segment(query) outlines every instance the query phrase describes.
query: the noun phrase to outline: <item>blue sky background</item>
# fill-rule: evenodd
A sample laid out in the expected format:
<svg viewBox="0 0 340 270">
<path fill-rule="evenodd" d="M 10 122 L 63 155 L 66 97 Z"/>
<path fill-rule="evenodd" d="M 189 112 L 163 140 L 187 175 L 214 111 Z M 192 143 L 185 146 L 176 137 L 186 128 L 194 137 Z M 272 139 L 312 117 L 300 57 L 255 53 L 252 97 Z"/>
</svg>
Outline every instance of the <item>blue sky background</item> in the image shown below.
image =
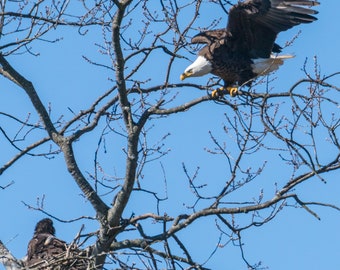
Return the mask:
<svg viewBox="0 0 340 270">
<path fill-rule="evenodd" d="M 207 154 L 206 148 L 214 148 L 208 131 L 233 148 L 232 140 L 222 131 L 229 108 L 217 104 L 211 101 L 197 106 L 187 112 L 151 121 L 148 138 L 150 145 L 155 144 L 169 132 L 163 150 L 171 150 L 164 158 L 146 165 L 142 185 L 157 191 L 160 197 L 168 196 L 169 200 L 160 204 L 160 213 L 176 214 L 178 210 L 185 212 L 194 201 L 190 191 L 184 183 L 186 179 L 182 167 L 183 161 L 192 174 L 198 165 L 200 169 L 198 181 L 202 184 L 208 183 L 207 191 L 212 192 L 223 185 L 226 177 L 225 159 Z M 8 57 L 12 65 L 33 82 L 44 104 L 51 102 L 52 118 L 56 121 L 62 114 L 66 121 L 72 117 L 69 107 L 75 112 L 88 107 L 102 93 L 111 87 L 113 75 L 111 71 L 93 66 L 85 62 L 82 55 L 101 61 L 109 61 L 99 53 L 96 44 L 103 38 L 98 32 L 90 30 L 87 36 L 78 36 L 76 30 L 61 29 L 50 33 L 50 37 L 63 35 L 63 40 L 54 44 L 39 42 L 33 44 L 33 49 L 40 54 L 37 58 L 28 54 Z M 46 216 L 40 212 L 30 210 L 22 202 L 35 206 L 38 199 L 44 198 L 44 210 L 63 220 L 69 220 L 82 216 L 94 217 L 94 212 L 66 170 L 62 156 L 58 155 L 51 160 L 41 157 L 24 157 L 0 177 L 0 186 L 15 182 L 8 188 L 0 191 L 0 209 L 2 216 L 0 223 L 0 238 L 17 257 L 23 257 L 37 221 Z M 254 227 L 244 232 L 243 237 L 245 255 L 250 263 L 262 261 L 263 265 L 275 270 L 291 269 L 328 270 L 339 270 L 340 242 L 340 213 L 332 209 L 317 207 L 313 208 L 321 218 L 321 222 L 302 209 L 287 207 L 272 221 L 261 227 Z M 313 69 L 313 57 L 317 55 L 322 74 L 329 74 L 340 70 L 338 49 L 340 45 L 340 19 L 337 11 L 340 4 L 336 1 L 327 1 L 317 7 L 319 20 L 310 25 L 303 25 L 281 34 L 276 42 L 282 45 L 293 37 L 301 30 L 301 34 L 291 47 L 286 48 L 283 53 L 295 54 L 295 58 L 286 62 L 276 74 L 275 86 L 282 92 L 303 76 L 302 67 L 308 57 L 308 68 Z M 192 225 L 192 233 L 181 232 L 181 236 L 190 248 L 194 259 L 200 262 L 205 261 L 211 255 L 202 249 L 202 245 L 213 252 L 218 241 L 214 218 L 207 218 Z M 299 196 L 307 201 L 319 201 L 340 206 L 340 193 L 339 172 L 327 174 L 327 185 L 316 179 L 303 184 L 298 188 Z M 31 112 L 31 122 L 39 120 L 23 91 L 3 78 L 0 78 L 0 110 L 24 119 Z M 124 173 L 124 140 L 118 136 L 108 134 L 105 138 L 107 142 L 106 154 L 102 147 L 98 154 L 105 169 L 105 177 L 112 180 Z M 272 160 L 271 166 L 259 181 L 248 186 L 244 191 L 234 194 L 236 200 L 240 196 L 248 199 L 258 196 L 262 187 L 266 197 L 271 198 L 275 190 L 274 182 L 283 184 L 287 180 L 282 176 L 291 175 Z M 223 248 L 218 248 L 215 254 L 205 266 L 214 269 L 246 269 L 238 248 L 230 244 Z M 86 136 L 74 146 L 79 164 L 85 174 L 93 172 L 93 153 L 98 145 L 98 139 L 103 129 L 99 128 L 90 136 Z M 97 222 L 80 220 L 72 223 L 55 222 L 58 237 L 71 242 L 82 224 L 86 223 L 85 232 L 91 232 L 98 228 Z M 128 217 L 133 213 L 156 212 L 155 199 L 134 193 L 124 215 Z M 224 27 L 226 19 L 222 10 L 208 6 L 201 11 L 197 26 L 207 26 L 216 18 L 221 18 L 217 27 Z M 155 58 L 152 63 L 148 63 L 145 74 L 137 74 L 152 78 L 151 85 L 163 80 L 165 66 L 162 58 Z M 206 93 L 188 87 L 170 90 L 178 96 L 174 104 L 189 101 Z M 0 135 L 1 165 L 7 162 L 16 152 Z M 179 76 L 190 62 L 184 60 L 177 61 L 172 69 L 170 82 L 180 83 Z M 10 135 L 14 136 L 16 129 L 7 118 L 0 116 L 0 126 L 10 130 Z M 249 163 L 255 168 L 270 157 L 259 155 Z M 205 85 L 209 76 L 191 80 Z M 45 136 L 44 132 L 36 132 L 28 141 Z M 183 20 L 190 19 L 192 12 L 182 13 Z M 339 108 L 330 108 L 335 114 L 339 114 Z M 194 60 L 196 56 L 186 53 L 189 59 Z M 105 197 L 109 203 L 112 198 L 110 194 Z M 222 237 L 221 245 L 229 240 Z M 324 154 L 329 151 L 325 142 Z M 163 167 L 167 183 L 165 189 Z M 240 217 L 241 222 L 249 217 Z M 150 233 L 156 228 L 150 226 Z M 339 86 L 340 81 L 332 81 Z M 48 144 L 41 149 L 49 149 Z"/>
</svg>

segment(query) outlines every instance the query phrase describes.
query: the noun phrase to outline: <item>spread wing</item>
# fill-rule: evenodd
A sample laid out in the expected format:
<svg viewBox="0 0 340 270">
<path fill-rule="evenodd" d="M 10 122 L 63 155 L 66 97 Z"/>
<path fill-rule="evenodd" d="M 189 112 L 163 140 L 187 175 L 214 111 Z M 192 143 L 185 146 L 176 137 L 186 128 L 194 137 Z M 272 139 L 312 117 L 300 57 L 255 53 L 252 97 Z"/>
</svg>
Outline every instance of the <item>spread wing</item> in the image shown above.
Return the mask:
<svg viewBox="0 0 340 270">
<path fill-rule="evenodd" d="M 218 29 L 214 30 L 210 30 L 202 32 L 192 38 L 191 43 L 203 43 L 210 44 L 215 42 L 225 40 L 223 39 L 227 38 L 228 33 L 227 33 L 226 29 Z"/>
<path fill-rule="evenodd" d="M 231 34 L 226 31 L 228 30 L 224 29 L 218 29 L 216 30 L 210 30 L 202 32 L 196 35 L 191 39 L 191 43 L 202 44 L 202 43 L 210 45 L 214 43 L 224 44 L 226 39 L 229 37 L 230 38 L 231 38 Z M 280 53 L 282 48 L 277 44 L 275 42 L 272 46 L 272 52 L 276 53 Z"/>
<path fill-rule="evenodd" d="M 227 27 L 227 31 L 232 36 L 228 40 L 231 49 L 236 50 L 240 52 L 247 53 L 253 58 L 265 58 L 270 57 L 271 52 L 275 49 L 274 42 L 278 33 L 284 31 L 302 23 L 311 23 L 317 19 L 313 16 L 317 11 L 309 8 L 320 4 L 316 1 L 306 0 L 248 0 L 249 1 L 239 3 L 230 9 Z"/>
</svg>

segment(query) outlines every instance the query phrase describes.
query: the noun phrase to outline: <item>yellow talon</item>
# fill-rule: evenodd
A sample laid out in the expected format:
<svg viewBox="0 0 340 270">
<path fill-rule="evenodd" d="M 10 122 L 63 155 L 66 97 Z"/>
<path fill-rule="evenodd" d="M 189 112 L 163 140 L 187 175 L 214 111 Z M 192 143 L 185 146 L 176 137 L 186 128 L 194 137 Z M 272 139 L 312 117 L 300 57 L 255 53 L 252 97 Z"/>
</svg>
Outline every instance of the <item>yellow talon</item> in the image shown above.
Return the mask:
<svg viewBox="0 0 340 270">
<path fill-rule="evenodd" d="M 219 87 L 221 88 L 212 91 L 211 96 L 214 98 L 218 98 L 223 95 L 223 91 L 226 89 L 223 87 Z"/>
<path fill-rule="evenodd" d="M 213 98 L 217 98 L 222 97 L 225 93 L 224 94 L 225 90 L 231 97 L 235 97 L 238 93 L 238 88 L 236 87 L 232 87 L 228 86 L 230 87 L 221 87 L 218 89 L 212 91 L 211 95 Z"/>
<path fill-rule="evenodd" d="M 226 89 L 229 93 L 231 97 L 235 97 L 238 93 L 238 88 L 236 87 L 227 87 Z"/>
</svg>

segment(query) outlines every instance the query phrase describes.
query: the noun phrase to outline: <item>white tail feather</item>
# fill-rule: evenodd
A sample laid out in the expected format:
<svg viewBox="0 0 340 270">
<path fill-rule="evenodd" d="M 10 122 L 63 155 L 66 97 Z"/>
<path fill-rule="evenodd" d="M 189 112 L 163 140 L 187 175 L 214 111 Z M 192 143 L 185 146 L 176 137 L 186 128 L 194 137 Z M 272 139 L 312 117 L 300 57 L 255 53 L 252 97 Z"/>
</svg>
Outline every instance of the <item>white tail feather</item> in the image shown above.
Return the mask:
<svg viewBox="0 0 340 270">
<path fill-rule="evenodd" d="M 284 60 L 289 59 L 295 57 L 292 55 L 273 55 L 269 58 L 264 58 L 252 59 L 253 63 L 251 65 L 253 73 L 257 74 L 258 75 L 266 75 L 278 69 L 280 65 L 284 64 Z"/>
</svg>

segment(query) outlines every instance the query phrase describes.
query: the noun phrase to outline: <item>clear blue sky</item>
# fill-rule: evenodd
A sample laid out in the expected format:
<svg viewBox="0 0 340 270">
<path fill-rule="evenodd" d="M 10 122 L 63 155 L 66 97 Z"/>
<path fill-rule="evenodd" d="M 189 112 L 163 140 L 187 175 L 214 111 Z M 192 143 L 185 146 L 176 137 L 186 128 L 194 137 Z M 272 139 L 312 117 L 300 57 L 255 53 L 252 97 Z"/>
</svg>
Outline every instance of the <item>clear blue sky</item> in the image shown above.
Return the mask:
<svg viewBox="0 0 340 270">
<path fill-rule="evenodd" d="M 183 161 L 192 173 L 198 165 L 201 168 L 199 178 L 200 183 L 208 183 L 211 191 L 225 180 L 225 160 L 207 154 L 204 149 L 214 147 L 209 136 L 209 131 L 231 145 L 222 129 L 225 119 L 226 107 L 209 102 L 197 106 L 186 113 L 179 114 L 151 122 L 156 125 L 150 132 L 150 144 L 158 142 L 167 132 L 172 133 L 165 142 L 165 149 L 171 149 L 170 153 L 161 160 L 146 166 L 143 185 L 147 187 L 157 185 L 156 189 L 161 197 L 169 196 L 169 201 L 161 205 L 161 213 L 171 213 L 180 210 L 193 203 L 190 192 L 183 183 L 186 179 L 182 169 Z M 27 209 L 21 201 L 36 206 L 37 198 L 44 198 L 44 209 L 63 220 L 67 220 L 83 216 L 94 216 L 94 212 L 88 202 L 80 195 L 80 191 L 67 172 L 61 154 L 50 160 L 40 157 L 24 157 L 0 177 L 0 185 L 4 186 L 14 180 L 14 184 L 5 190 L 0 190 L 0 238 L 18 258 L 25 256 L 27 244 L 32 235 L 36 222 L 45 216 L 40 212 Z M 110 71 L 87 64 L 81 56 L 86 55 L 101 61 L 107 61 L 99 53 L 95 43 L 100 41 L 101 37 L 100 33 L 92 31 L 86 37 L 79 37 L 74 31 L 50 33 L 64 36 L 63 40 L 56 44 L 40 43 L 33 44 L 33 49 L 40 53 L 39 57 L 25 55 L 9 57 L 9 61 L 24 75 L 33 82 L 44 104 L 51 102 L 52 117 L 55 121 L 62 114 L 66 120 L 73 117 L 68 108 L 76 112 L 89 106 L 95 98 L 112 86 L 112 82 L 108 78 L 113 76 Z M 271 269 L 278 270 L 288 269 L 329 270 L 336 270 L 340 268 L 340 235 L 339 231 L 340 213 L 330 209 L 317 207 L 313 209 L 321 218 L 320 222 L 304 210 L 287 207 L 272 221 L 262 227 L 249 229 L 243 236 L 244 247 L 248 261 L 254 263 L 260 260 Z M 310 59 L 308 64 L 312 71 L 312 58 L 317 55 L 322 74 L 329 74 L 339 70 L 340 28 L 339 5 L 338 1 L 324 1 L 321 6 L 317 7 L 319 20 L 312 24 L 294 28 L 280 35 L 277 42 L 282 45 L 301 30 L 301 34 L 291 47 L 285 49 L 284 53 L 295 54 L 295 58 L 288 61 L 278 72 L 275 87 L 285 89 L 304 75 L 301 69 L 306 58 Z M 24 119 L 30 112 L 32 119 L 38 120 L 37 116 L 22 90 L 0 77 L 0 111 L 13 114 Z M 301 198 L 310 201 L 319 201 L 340 205 L 340 191 L 339 172 L 327 175 L 327 185 L 317 180 L 304 183 L 298 190 Z M 200 234 L 204 239 L 181 235 L 190 241 L 194 259 L 201 261 L 208 259 L 209 253 L 202 254 L 201 246 L 208 246 L 212 252 L 218 241 L 218 234 L 205 235 L 206 231 L 215 229 L 215 219 L 209 218 L 204 221 L 193 225 L 194 233 Z M 109 158 L 110 163 L 103 162 L 107 168 L 106 174 L 120 176 L 124 171 L 123 165 L 124 155 L 121 150 L 125 142 L 118 137 L 107 136 L 108 146 L 107 153 L 100 152 L 101 160 Z M 231 245 L 219 249 L 206 266 L 215 269 L 246 269 L 238 248 Z M 93 172 L 93 152 L 97 146 L 97 139 L 102 130 L 98 129 L 94 134 L 98 137 L 86 136 L 76 146 L 76 153 L 82 157 L 78 160 L 83 172 Z M 260 188 L 264 187 L 265 194 L 269 198 L 274 194 L 274 182 L 282 183 L 286 180 L 280 178 L 280 168 L 270 168 L 262 182 L 252 185 L 245 192 L 252 194 L 248 199 L 259 194 Z M 64 224 L 55 220 L 57 236 L 67 241 L 71 241 L 84 221 Z M 132 197 L 124 216 L 128 217 L 133 212 L 137 214 L 155 211 L 153 200 L 141 206 L 138 193 Z M 16 152 L 13 148 L 9 147 L 4 138 L 0 135 L 0 166 L 8 161 Z M 166 66 L 162 66 L 162 59 L 155 59 L 155 63 L 149 66 L 148 77 L 161 79 Z M 178 101 L 188 101 L 206 93 L 191 89 L 180 88 Z M 203 27 L 208 25 L 218 16 L 223 16 L 223 12 L 217 13 L 203 10 L 199 20 Z M 179 83 L 179 75 L 190 62 L 184 60 L 177 62 L 171 74 L 171 82 Z M 86 232 L 97 230 L 97 222 L 86 221 Z M 166 191 L 163 184 L 162 165 L 165 170 L 168 187 Z M 6 118 L 0 116 L 0 126 L 12 125 Z M 227 20 L 223 17 L 217 27 L 223 27 Z M 205 84 L 209 76 L 194 81 Z M 106 199 L 110 201 L 113 194 L 109 194 Z M 185 55 L 194 61 L 195 56 Z M 11 136 L 15 135 L 15 130 L 11 130 Z M 258 157 L 263 160 L 269 157 Z"/>
</svg>

